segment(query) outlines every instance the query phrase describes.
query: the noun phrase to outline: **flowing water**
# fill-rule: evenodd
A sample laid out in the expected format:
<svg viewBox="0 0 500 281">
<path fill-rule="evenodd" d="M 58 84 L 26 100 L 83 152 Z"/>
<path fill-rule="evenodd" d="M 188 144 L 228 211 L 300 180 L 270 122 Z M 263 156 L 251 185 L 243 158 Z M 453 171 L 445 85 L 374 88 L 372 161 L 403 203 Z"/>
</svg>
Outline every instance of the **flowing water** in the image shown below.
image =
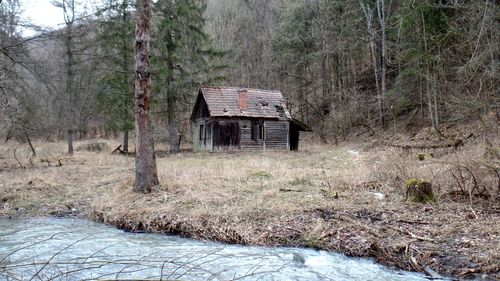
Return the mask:
<svg viewBox="0 0 500 281">
<path fill-rule="evenodd" d="M 351 258 L 338 254 L 300 248 L 257 247 L 250 246 L 229 245 L 212 242 L 198 241 L 167 235 L 128 233 L 108 226 L 81 219 L 39 219 L 9 220 L 0 220 L 0 280 L 78 280 L 113 279 L 196 280 L 426 280 L 423 275 L 395 270 L 379 265 L 368 259 Z"/>
</svg>

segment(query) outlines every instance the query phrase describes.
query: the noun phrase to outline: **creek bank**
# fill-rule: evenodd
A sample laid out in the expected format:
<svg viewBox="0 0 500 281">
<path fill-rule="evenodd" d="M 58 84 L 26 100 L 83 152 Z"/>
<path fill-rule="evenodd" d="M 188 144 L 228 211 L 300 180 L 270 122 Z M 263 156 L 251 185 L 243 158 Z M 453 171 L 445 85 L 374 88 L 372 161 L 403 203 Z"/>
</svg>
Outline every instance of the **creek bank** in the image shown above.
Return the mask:
<svg viewBox="0 0 500 281">
<path fill-rule="evenodd" d="M 382 219 L 383 214 L 374 214 L 367 210 L 356 213 L 348 213 L 332 210 L 316 209 L 302 213 L 270 218 L 258 222 L 243 221 L 239 219 L 207 218 L 203 220 L 194 219 L 176 214 L 163 214 L 143 219 L 123 216 L 108 217 L 105 213 L 94 211 L 90 214 L 90 218 L 96 221 L 112 225 L 124 230 L 132 232 L 144 232 L 168 234 L 173 234 L 188 238 L 221 242 L 231 244 L 288 247 L 304 247 L 341 253 L 351 257 L 361 257 L 374 259 L 378 263 L 403 270 L 420 272 L 428 274 L 437 272 L 446 276 L 451 276 L 459 278 L 484 278 L 484 280 L 495 280 L 496 269 L 494 264 L 488 269 L 492 275 L 484 274 L 477 274 L 478 271 L 466 271 L 471 266 L 478 267 L 467 258 L 451 250 L 440 253 L 436 251 L 426 257 L 418 254 L 419 250 L 438 242 L 429 237 L 421 237 L 414 234 L 412 229 L 414 225 L 428 226 L 434 224 L 425 222 L 386 219 Z M 312 221 L 317 222 L 324 226 L 310 225 Z M 334 220 L 336 227 L 326 226 Z M 400 244 L 395 244 L 393 239 L 401 240 Z M 409 242 L 407 236 L 413 237 Z"/>
</svg>

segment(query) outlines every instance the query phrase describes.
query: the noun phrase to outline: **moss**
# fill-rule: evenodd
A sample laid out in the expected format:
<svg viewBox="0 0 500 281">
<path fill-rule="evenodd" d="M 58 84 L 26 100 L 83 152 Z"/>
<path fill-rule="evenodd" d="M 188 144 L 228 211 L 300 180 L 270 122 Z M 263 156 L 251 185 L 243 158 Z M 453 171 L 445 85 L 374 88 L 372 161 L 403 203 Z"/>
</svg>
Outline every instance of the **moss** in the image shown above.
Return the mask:
<svg viewBox="0 0 500 281">
<path fill-rule="evenodd" d="M 410 178 L 406 181 L 405 185 L 406 197 L 406 201 L 414 202 L 417 203 L 421 203 L 434 202 L 436 199 L 432 190 L 432 186 L 429 182 L 422 180 L 414 178 Z"/>
<path fill-rule="evenodd" d="M 406 181 L 405 185 L 405 189 L 407 189 L 412 186 L 416 186 L 417 187 L 422 186 L 425 182 L 425 181 L 418 179 L 414 178 L 410 178 Z"/>
<path fill-rule="evenodd" d="M 419 153 L 417 154 L 417 158 L 420 162 L 421 161 L 425 160 L 425 154 L 423 153 Z"/>
<path fill-rule="evenodd" d="M 252 177 L 261 178 L 271 178 L 271 174 L 265 171 L 252 171 L 251 174 Z"/>
</svg>

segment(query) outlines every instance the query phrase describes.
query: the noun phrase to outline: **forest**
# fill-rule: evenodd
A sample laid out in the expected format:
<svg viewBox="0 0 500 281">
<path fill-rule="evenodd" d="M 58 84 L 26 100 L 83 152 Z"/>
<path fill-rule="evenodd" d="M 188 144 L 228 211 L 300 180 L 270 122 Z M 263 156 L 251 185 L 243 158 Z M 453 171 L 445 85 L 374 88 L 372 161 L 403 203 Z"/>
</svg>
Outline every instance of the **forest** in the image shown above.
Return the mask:
<svg viewBox="0 0 500 281">
<path fill-rule="evenodd" d="M 61 11 L 59 26 L 39 26 L 24 15 L 30 1 L 0 0 L 0 180 L 0 217 L 80 216 L 128 230 L 177 234 L 186 237 L 232 243 L 274 246 L 302 246 L 371 258 L 385 265 L 438 277 L 499 279 L 500 200 L 500 33 L 499 2 L 495 0 L 161 0 L 54 0 L 50 3 Z M 201 87 L 218 86 L 281 91 L 291 117 L 311 131 L 300 135 L 300 152 L 193 153 L 192 113 Z"/>
<path fill-rule="evenodd" d="M 487 114 L 498 116 L 498 4 L 494 1 L 355 1 L 213 0 L 183 2 L 157 1 L 154 5 L 151 39 L 155 130 L 158 141 L 170 142 L 172 151 L 178 150 L 179 140 L 189 142 L 189 117 L 199 86 L 204 85 L 225 85 L 264 89 L 280 89 L 284 94 L 291 114 L 313 128 L 317 138 L 326 143 L 336 142 L 365 131 L 370 134 L 386 130 L 396 132 L 431 126 L 438 140 L 445 138 L 446 124 L 476 120 Z M 21 28 L 29 24 L 21 16 L 21 6 L 17 0 L 5 0 L 2 4 L 1 48 L 2 52 L 2 133 L 5 139 L 26 140 L 26 136 L 52 140 L 63 139 L 69 134 L 77 138 L 84 138 L 90 135 L 124 134 L 124 148 L 128 149 L 126 138 L 133 129 L 132 104 L 134 69 L 133 37 L 134 29 L 134 1 L 105 1 L 101 6 L 82 11 L 77 7 L 78 1 L 64 1 L 59 3 L 66 27 L 48 31 L 39 30 L 33 37 L 22 37 Z"/>
</svg>

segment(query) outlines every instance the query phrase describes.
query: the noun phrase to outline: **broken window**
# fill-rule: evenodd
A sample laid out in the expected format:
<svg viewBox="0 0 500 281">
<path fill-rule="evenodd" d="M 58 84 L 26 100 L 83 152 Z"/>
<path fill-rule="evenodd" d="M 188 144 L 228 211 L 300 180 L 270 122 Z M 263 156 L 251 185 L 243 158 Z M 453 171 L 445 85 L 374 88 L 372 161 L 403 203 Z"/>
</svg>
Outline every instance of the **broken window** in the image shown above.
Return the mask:
<svg viewBox="0 0 500 281">
<path fill-rule="evenodd" d="M 252 121 L 251 139 L 255 141 L 262 140 L 266 139 L 265 138 L 265 130 L 264 123 L 261 121 L 254 121 L 253 123 Z"/>
</svg>

